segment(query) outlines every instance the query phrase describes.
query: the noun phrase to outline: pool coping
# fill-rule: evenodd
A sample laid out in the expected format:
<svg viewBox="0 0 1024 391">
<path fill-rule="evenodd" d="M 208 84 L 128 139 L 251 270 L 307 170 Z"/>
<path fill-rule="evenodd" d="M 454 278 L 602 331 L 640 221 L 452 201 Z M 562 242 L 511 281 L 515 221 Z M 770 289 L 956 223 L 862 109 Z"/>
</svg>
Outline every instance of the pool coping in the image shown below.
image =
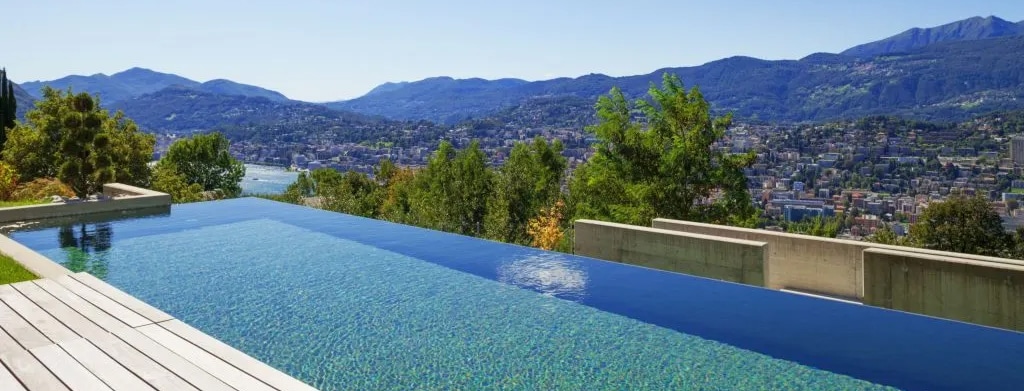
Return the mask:
<svg viewBox="0 0 1024 391">
<path fill-rule="evenodd" d="M 162 207 L 170 209 L 172 199 L 169 194 L 120 183 L 103 184 L 103 195 L 109 198 L 102 200 L 32 205 L 15 207 L 0 208 L 0 223 L 17 223 L 62 217 Z M 0 252 L 10 257 L 40 278 L 55 278 L 74 273 L 62 265 L 15 241 L 4 235 L 0 235 Z"/>
</svg>

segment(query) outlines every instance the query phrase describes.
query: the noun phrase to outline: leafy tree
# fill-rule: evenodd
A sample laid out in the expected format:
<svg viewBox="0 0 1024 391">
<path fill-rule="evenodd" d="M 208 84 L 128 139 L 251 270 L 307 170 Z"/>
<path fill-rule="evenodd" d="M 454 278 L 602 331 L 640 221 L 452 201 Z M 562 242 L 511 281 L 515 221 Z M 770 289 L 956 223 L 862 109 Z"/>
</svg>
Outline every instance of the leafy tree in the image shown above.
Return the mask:
<svg viewBox="0 0 1024 391">
<path fill-rule="evenodd" d="M 2 150 L 7 138 L 7 131 L 15 126 L 16 112 L 17 104 L 12 82 L 7 79 L 6 69 L 0 69 L 0 152 Z"/>
<path fill-rule="evenodd" d="M 243 163 L 232 157 L 229 151 L 229 142 L 221 133 L 214 133 L 196 135 L 190 138 L 179 140 L 171 145 L 166 155 L 159 161 L 158 165 L 169 165 L 189 183 L 199 184 L 206 191 L 221 190 L 227 197 L 235 197 L 241 194 L 240 182 L 246 173 Z"/>
<path fill-rule="evenodd" d="M 0 200 L 7 200 L 11 199 L 18 185 L 18 177 L 16 172 L 7 163 L 0 162 Z"/>
<path fill-rule="evenodd" d="M 396 166 L 385 158 L 376 171 L 375 176 L 381 184 L 382 195 L 379 216 L 386 220 L 403 223 L 409 222 L 409 218 L 412 208 L 411 196 L 415 190 L 414 185 L 416 179 L 417 171 L 409 168 L 400 168 Z"/>
<path fill-rule="evenodd" d="M 410 197 L 410 210 L 407 218 L 409 223 L 429 228 L 469 235 L 479 235 L 483 229 L 483 218 L 486 214 L 487 200 L 490 194 L 493 174 L 486 165 L 486 157 L 475 140 L 465 149 L 458 151 L 447 141 L 442 141 L 424 169 L 417 174 Z"/>
<path fill-rule="evenodd" d="M 1006 233 L 1003 227 L 1001 218 L 986 200 L 980 197 L 968 197 L 960 194 L 951 196 L 942 202 L 931 203 L 911 226 L 908 239 L 910 243 L 916 246 L 929 249 L 992 256 L 1005 256 L 1011 248 L 1011 236 Z"/>
<path fill-rule="evenodd" d="M 841 230 L 843 225 L 843 219 L 840 217 L 831 217 L 823 218 L 817 215 L 816 217 L 797 222 L 790 222 L 786 227 L 787 232 L 831 238 L 835 238 Z"/>
<path fill-rule="evenodd" d="M 756 224 L 758 214 L 751 201 L 742 169 L 750 165 L 756 156 L 752 154 L 727 154 L 715 146 L 731 123 L 731 116 L 711 118 L 709 105 L 697 88 L 686 91 L 677 77 L 665 74 L 661 90 L 653 86 L 649 90 L 651 101 L 638 100 L 631 105 L 619 89 L 614 88 L 608 96 L 601 97 L 597 104 L 599 123 L 587 129 L 598 137 L 595 155 L 577 170 L 570 184 L 570 204 L 574 218 L 591 218 L 646 226 L 655 216 L 712 223 L 752 226 Z"/>
<path fill-rule="evenodd" d="M 365 217 L 377 218 L 379 203 L 379 185 L 365 174 L 349 171 L 340 176 L 340 181 L 317 182 L 316 194 L 322 198 L 321 204 L 324 209 Z M 327 169 L 332 172 L 337 172 Z"/>
<path fill-rule="evenodd" d="M 539 215 L 528 222 L 527 232 L 531 239 L 531 245 L 546 250 L 554 250 L 563 239 L 565 233 L 562 226 L 564 203 L 560 200 L 553 205 L 540 211 Z"/>
<path fill-rule="evenodd" d="M 902 246 L 907 245 L 905 238 L 900 238 L 888 225 L 884 225 L 876 230 L 874 234 L 868 237 L 867 241 L 881 244 Z"/>
<path fill-rule="evenodd" d="M 197 202 L 203 200 L 203 190 L 202 186 L 196 183 L 188 183 L 185 177 L 175 171 L 171 165 L 157 165 L 152 174 L 152 182 L 151 186 L 153 190 L 159 191 L 170 194 L 174 203 L 180 203 Z"/>
<path fill-rule="evenodd" d="M 71 90 L 61 91 L 44 86 L 42 99 L 36 102 L 36 108 L 26 113 L 26 122 L 18 124 L 9 132 L 2 159 L 16 169 L 23 183 L 38 178 L 52 178 L 58 176 L 58 171 L 70 159 L 81 163 L 83 157 L 60 152 L 65 139 L 78 146 L 67 145 L 68 148 L 102 151 L 106 158 L 90 154 L 86 160 L 109 159 L 110 180 L 138 186 L 148 186 L 150 171 L 147 163 L 152 159 L 155 137 L 139 131 L 135 123 L 119 112 L 112 116 L 100 107 L 97 99 L 84 94 L 74 94 Z M 86 112 L 76 110 L 75 101 L 85 104 L 88 96 L 92 107 Z M 106 139 L 106 145 L 102 147 L 97 146 L 95 140 Z M 77 139 L 90 134 L 93 139 Z M 72 121 L 71 126 L 66 126 L 65 120 Z"/>
<path fill-rule="evenodd" d="M 95 103 L 88 93 L 80 93 L 72 98 L 72 110 L 65 112 L 62 117 L 64 131 L 62 132 L 58 151 L 62 158 L 57 175 L 60 180 L 72 188 L 79 197 L 100 192 L 103 184 L 111 181 L 114 177 L 110 147 L 110 136 L 102 131 L 103 119 L 96 109 Z"/>
<path fill-rule="evenodd" d="M 565 158 L 561 156 L 562 145 L 557 140 L 550 144 L 538 137 L 532 144 L 516 143 L 513 147 L 508 158 L 495 176 L 494 190 L 489 197 L 487 206 L 488 212 L 484 220 L 486 236 L 492 239 L 514 243 L 527 244 L 531 241 L 526 230 L 528 221 L 539 213 L 542 207 L 553 204 L 560 195 L 560 187 L 566 167 Z"/>
</svg>

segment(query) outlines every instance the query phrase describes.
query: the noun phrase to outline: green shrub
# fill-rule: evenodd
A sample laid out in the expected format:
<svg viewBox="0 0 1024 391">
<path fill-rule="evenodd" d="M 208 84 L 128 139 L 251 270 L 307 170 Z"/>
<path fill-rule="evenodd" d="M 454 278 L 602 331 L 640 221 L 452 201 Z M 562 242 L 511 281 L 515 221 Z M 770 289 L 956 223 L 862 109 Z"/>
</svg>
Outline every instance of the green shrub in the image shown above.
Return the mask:
<svg viewBox="0 0 1024 391">
<path fill-rule="evenodd" d="M 0 200 L 10 200 L 17 186 L 18 175 L 12 167 L 4 162 L 0 162 Z"/>
</svg>

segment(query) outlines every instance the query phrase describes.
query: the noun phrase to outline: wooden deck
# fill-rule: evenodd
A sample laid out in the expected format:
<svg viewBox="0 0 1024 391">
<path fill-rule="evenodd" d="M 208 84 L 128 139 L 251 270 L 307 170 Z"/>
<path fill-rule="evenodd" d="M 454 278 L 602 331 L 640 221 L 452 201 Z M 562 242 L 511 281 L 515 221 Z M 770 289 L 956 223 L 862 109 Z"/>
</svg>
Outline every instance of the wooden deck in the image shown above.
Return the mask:
<svg viewBox="0 0 1024 391">
<path fill-rule="evenodd" d="M 247 355 L 86 273 L 79 273 L 50 279 L 43 279 L 0 286 L 0 378 L 0 390 L 309 390 L 313 388 Z"/>
</svg>

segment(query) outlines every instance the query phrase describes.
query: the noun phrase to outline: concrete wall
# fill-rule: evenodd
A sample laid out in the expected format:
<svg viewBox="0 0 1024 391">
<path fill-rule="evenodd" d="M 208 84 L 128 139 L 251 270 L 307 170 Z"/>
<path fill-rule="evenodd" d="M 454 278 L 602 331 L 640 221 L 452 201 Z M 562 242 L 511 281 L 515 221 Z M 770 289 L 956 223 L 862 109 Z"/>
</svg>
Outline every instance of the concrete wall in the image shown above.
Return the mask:
<svg viewBox="0 0 1024 391">
<path fill-rule="evenodd" d="M 574 222 L 575 231 L 574 252 L 578 255 L 716 279 L 759 286 L 765 286 L 766 243 L 684 233 L 668 230 L 589 220 L 578 220 Z"/>
<path fill-rule="evenodd" d="M 862 242 L 828 239 L 792 234 L 665 219 L 655 219 L 652 227 L 676 231 L 766 242 L 768 246 L 768 271 L 766 286 L 770 288 L 797 290 L 854 300 L 859 300 L 863 295 L 863 279 L 861 253 L 868 245 Z"/>
<path fill-rule="evenodd" d="M 884 249 L 975 260 L 984 262 L 1014 264 L 1015 260 L 879 244 L 867 242 L 816 237 L 812 236 L 700 223 L 659 218 L 653 221 L 652 227 L 683 232 L 767 242 L 769 254 L 767 284 L 768 288 L 804 291 L 857 301 L 861 301 L 864 295 L 863 251 L 870 248 Z"/>
<path fill-rule="evenodd" d="M 77 202 L 46 204 L 4 208 L 0 208 L 0 222 L 27 221 L 66 216 L 117 211 L 142 208 L 169 207 L 171 203 L 170 195 L 163 193 L 127 185 L 114 183 L 104 185 L 103 193 L 112 199 L 87 202 Z"/>
<path fill-rule="evenodd" d="M 886 249 L 873 248 L 863 251 L 865 289 L 864 304 L 1002 328 L 1024 331 L 1024 262 L 991 262 Z"/>
</svg>

